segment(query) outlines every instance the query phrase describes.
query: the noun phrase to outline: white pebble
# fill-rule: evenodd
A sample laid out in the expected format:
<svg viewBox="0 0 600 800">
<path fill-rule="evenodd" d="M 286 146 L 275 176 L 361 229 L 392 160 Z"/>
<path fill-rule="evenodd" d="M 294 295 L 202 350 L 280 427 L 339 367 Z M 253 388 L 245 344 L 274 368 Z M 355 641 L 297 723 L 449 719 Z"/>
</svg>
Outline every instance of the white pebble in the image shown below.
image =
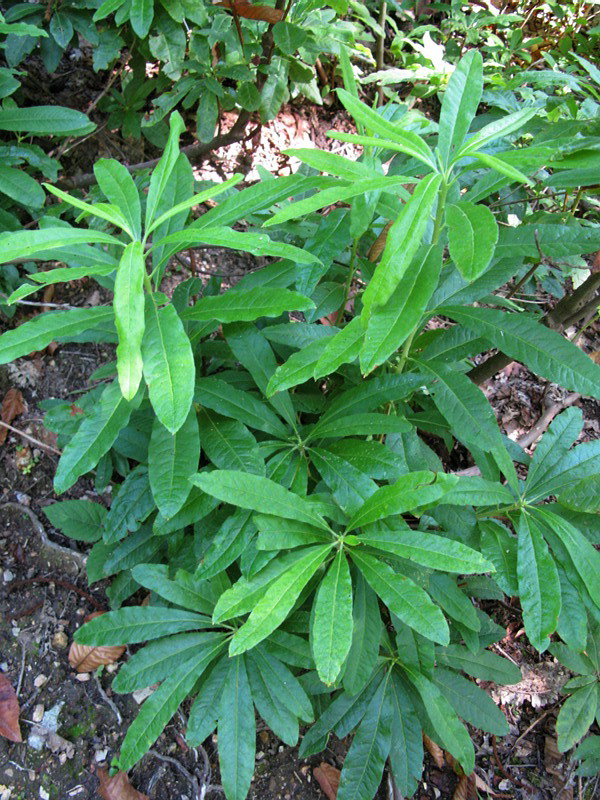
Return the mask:
<svg viewBox="0 0 600 800">
<path fill-rule="evenodd" d="M 34 685 L 36 688 L 40 688 L 44 686 L 48 681 L 48 677 L 46 675 L 40 674 L 34 680 Z"/>
</svg>

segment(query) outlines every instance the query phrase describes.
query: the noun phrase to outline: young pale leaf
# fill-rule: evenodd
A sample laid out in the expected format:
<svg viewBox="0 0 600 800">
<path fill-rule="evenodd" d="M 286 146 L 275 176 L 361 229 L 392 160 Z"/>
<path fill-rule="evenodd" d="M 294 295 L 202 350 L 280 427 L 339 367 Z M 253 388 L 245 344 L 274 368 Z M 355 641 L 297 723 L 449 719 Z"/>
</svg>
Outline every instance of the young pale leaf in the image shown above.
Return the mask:
<svg viewBox="0 0 600 800">
<path fill-rule="evenodd" d="M 367 321 L 373 308 L 385 305 L 392 295 L 409 266 L 419 247 L 428 222 L 433 205 L 437 196 L 441 181 L 441 175 L 431 174 L 422 180 L 404 206 L 399 216 L 388 232 L 386 245 L 380 262 L 367 289 L 363 295 L 363 307 L 362 318 Z"/>
<path fill-rule="evenodd" d="M 180 114 L 176 111 L 171 114 L 170 121 L 170 133 L 162 157 L 152 174 L 146 202 L 145 229 L 149 229 L 156 216 L 162 196 L 171 173 L 180 154 L 179 147 L 179 137 L 185 129 L 185 124 Z M 153 5 L 152 0 L 133 0 L 132 13 L 132 25 L 138 36 L 143 38 L 147 35 L 146 19 L 148 28 L 153 16 Z M 148 14 L 143 14 L 141 10 L 148 10 Z M 139 29 L 145 28 L 143 35 Z M 145 20 L 142 25 L 141 19 Z"/>
<path fill-rule="evenodd" d="M 56 338 L 68 339 L 101 325 L 111 323 L 114 317 L 112 308 L 102 307 L 95 308 L 58 311 L 41 314 L 26 322 L 14 329 L 0 335 L 0 364 L 8 363 L 36 351 L 41 351 Z"/>
<path fill-rule="evenodd" d="M 131 400 L 137 392 L 142 376 L 142 355 L 141 348 L 144 331 L 144 288 L 145 266 L 142 242 L 133 242 L 124 249 L 116 276 L 114 290 L 114 304 L 115 324 L 119 338 L 117 350 L 117 370 L 121 391 L 126 400 Z"/>
<path fill-rule="evenodd" d="M 220 651 L 220 645 L 215 645 L 211 648 L 198 650 L 194 656 L 180 663 L 173 672 L 145 702 L 136 718 L 129 728 L 122 744 L 119 760 L 120 767 L 125 771 L 129 770 L 148 750 L 160 735 L 198 679 Z"/>
<path fill-rule="evenodd" d="M 436 170 L 435 160 L 432 152 L 424 140 L 418 134 L 404 129 L 400 126 L 386 119 L 363 103 L 345 89 L 338 89 L 338 97 L 350 114 L 370 132 L 389 140 L 395 145 L 394 149 L 398 150 L 414 157 Z M 379 146 L 387 146 L 385 142 L 375 141 L 364 142 L 364 144 Z M 334 132 L 328 132 L 333 138 L 337 138 Z"/>
<path fill-rule="evenodd" d="M 302 590 L 320 566 L 332 547 L 333 543 L 305 549 L 301 558 L 272 584 L 258 602 L 244 625 L 238 629 L 231 640 L 229 651 L 230 656 L 236 656 L 252 648 L 272 633 L 285 619 L 293 607 Z"/>
<path fill-rule="evenodd" d="M 87 623 L 75 633 L 75 641 L 80 644 L 101 646 L 108 645 L 137 643 L 174 633 L 211 627 L 210 620 L 205 616 L 179 609 L 155 607 L 127 607 L 98 616 Z"/>
<path fill-rule="evenodd" d="M 150 400 L 158 419 L 172 433 L 176 433 L 186 420 L 193 400 L 195 373 L 194 359 L 190 343 L 180 318 L 172 304 L 159 308 L 152 296 L 148 296 L 146 302 L 146 325 L 142 344 L 143 366 L 143 374 L 149 390 Z"/>
<path fill-rule="evenodd" d="M 455 435 L 468 446 L 474 446 L 485 451 L 489 451 L 502 446 L 502 440 L 494 412 L 482 391 L 464 375 L 444 362 L 428 361 L 418 364 L 426 372 L 433 376 L 434 381 L 430 388 L 434 402 L 439 411 L 449 422 Z"/>
<path fill-rule="evenodd" d="M 382 487 L 370 497 L 348 523 L 347 532 L 389 516 L 401 514 L 424 505 L 435 502 L 444 496 L 458 481 L 458 476 L 428 471 L 419 471 L 406 474 L 392 485 Z"/>
<path fill-rule="evenodd" d="M 439 126 L 438 149 L 443 165 L 449 166 L 462 145 L 477 111 L 483 88 L 483 61 L 481 53 L 474 49 L 469 51 L 459 62 L 449 80 L 442 103 Z"/>
<path fill-rule="evenodd" d="M 291 492 L 268 478 L 231 470 L 217 470 L 210 473 L 198 473 L 191 481 L 205 492 L 223 501 L 243 508 L 296 520 L 327 530 L 328 526 L 319 513 L 313 510 L 312 506 L 303 498 Z"/>
<path fill-rule="evenodd" d="M 458 307 L 439 307 L 438 312 L 449 316 L 490 341 L 492 345 L 516 360 L 523 362 L 535 373 L 566 388 L 594 397 L 600 396 L 600 367 L 572 343 L 555 331 L 551 330 L 525 314 L 509 314 L 494 309 Z"/>
<path fill-rule="evenodd" d="M 109 451 L 120 432 L 127 424 L 135 405 L 126 401 L 123 397 L 117 382 L 113 382 L 104 389 L 99 402 L 90 413 L 86 415 L 78 430 L 65 447 L 57 468 L 54 480 L 54 487 L 57 494 L 64 492 L 74 484 L 79 477 L 95 467 L 102 456 Z M 37 319 L 44 319 L 44 315 Z"/>
<path fill-rule="evenodd" d="M 124 247 L 124 243 L 110 235 L 99 231 L 84 229 L 74 229 L 62 227 L 56 227 L 37 230 L 22 230 L 0 235 L 0 264 L 16 259 L 33 257 L 42 252 L 80 244 L 99 243 Z M 55 256 L 60 259 L 60 251 Z"/>
<path fill-rule="evenodd" d="M 221 322 L 253 321 L 261 317 L 276 317 L 285 312 L 292 311 L 307 311 L 315 307 L 313 301 L 306 297 L 288 289 L 258 287 L 254 289 L 229 291 L 222 295 L 205 297 L 201 299 L 191 308 L 185 310 L 182 314 L 182 319 L 204 321 L 216 319 Z"/>
<path fill-rule="evenodd" d="M 209 188 L 177 204 L 163 213 L 152 223 L 147 232 L 148 234 L 162 225 L 174 216 L 196 205 L 203 203 L 208 199 L 212 199 L 227 191 L 241 181 L 245 177 L 241 174 L 236 173 L 229 179 L 219 184 Z"/>
<path fill-rule="evenodd" d="M 100 159 L 94 165 L 94 172 L 100 188 L 110 203 L 119 208 L 126 220 L 134 238 L 141 239 L 141 206 L 139 192 L 128 169 L 115 159 Z"/>
<path fill-rule="evenodd" d="M 485 206 L 463 201 L 457 204 L 451 204 L 446 207 L 446 215 L 450 254 L 459 271 L 465 280 L 472 281 L 485 271 L 492 258 L 498 238 L 498 226 L 492 212 Z"/>
<path fill-rule="evenodd" d="M 10 305 L 19 300 L 41 290 L 42 286 L 47 286 L 53 284 L 75 280 L 85 277 L 103 276 L 107 276 L 115 271 L 115 266 L 108 264 L 101 264 L 94 266 L 88 266 L 64 268 L 59 268 L 27 276 L 36 282 L 37 285 L 26 283 L 21 284 L 8 298 L 6 302 Z"/>
<path fill-rule="evenodd" d="M 122 228 L 132 240 L 134 236 L 127 219 L 123 214 L 119 208 L 110 204 L 100 203 L 91 204 L 72 196 L 48 183 L 44 183 L 45 188 L 60 199 L 85 213 L 102 219 L 117 227 Z"/>
<path fill-rule="evenodd" d="M 427 567 L 445 572 L 468 574 L 489 572 L 494 570 L 494 566 L 475 550 L 459 542 L 426 532 L 400 529 L 389 530 L 380 525 L 360 535 L 360 542 L 366 545 Z"/>
<path fill-rule="evenodd" d="M 219 760 L 222 784 L 228 800 L 246 800 L 254 770 L 255 757 L 256 727 L 252 695 L 243 656 L 231 660 L 229 670 L 220 700 L 218 715 Z"/>
<path fill-rule="evenodd" d="M 385 362 L 403 343 L 418 324 L 438 283 L 442 262 L 442 246 L 433 246 L 423 250 L 401 279 L 388 301 L 382 306 L 374 309 L 369 319 L 360 356 L 361 372 L 366 375 Z"/>
<path fill-rule="evenodd" d="M 443 614 L 439 607 L 433 603 L 428 594 L 407 577 L 394 571 L 388 564 L 353 548 L 351 552 L 352 559 L 370 585 L 392 612 L 407 625 L 428 639 L 443 644 L 449 644 L 449 629 Z"/>
<path fill-rule="evenodd" d="M 197 472 L 200 455 L 200 441 L 198 423 L 193 406 L 181 428 L 174 434 L 164 427 L 158 418 L 154 419 L 148 452 L 149 480 L 154 500 L 164 518 L 169 519 L 179 511 L 189 496 L 192 487 L 190 477 Z"/>
<path fill-rule="evenodd" d="M 326 576 L 320 585 L 315 598 L 311 623 L 311 636 L 312 650 L 319 678 L 328 686 L 333 685 L 337 680 L 352 643 L 353 622 L 352 611 L 352 584 L 349 567 L 344 552 L 340 549 L 329 568 Z"/>
<path fill-rule="evenodd" d="M 336 800 L 360 800 L 374 796 L 381 781 L 386 760 L 390 750 L 392 731 L 392 708 L 388 700 L 386 692 L 390 679 L 391 670 L 385 677 L 368 706 L 345 759 Z"/>
<path fill-rule="evenodd" d="M 455 161 L 457 161 L 475 152 L 494 140 L 507 136 L 519 129 L 537 113 L 539 109 L 533 108 L 524 108 L 501 118 L 485 126 L 467 140 L 456 155 Z"/>
<path fill-rule="evenodd" d="M 561 603 L 560 584 L 556 566 L 535 520 L 527 514 L 523 513 L 519 516 L 518 531 L 517 572 L 519 591 L 525 627 L 529 640 L 536 649 L 543 651 L 548 647 L 549 637 L 556 629 Z"/>
</svg>

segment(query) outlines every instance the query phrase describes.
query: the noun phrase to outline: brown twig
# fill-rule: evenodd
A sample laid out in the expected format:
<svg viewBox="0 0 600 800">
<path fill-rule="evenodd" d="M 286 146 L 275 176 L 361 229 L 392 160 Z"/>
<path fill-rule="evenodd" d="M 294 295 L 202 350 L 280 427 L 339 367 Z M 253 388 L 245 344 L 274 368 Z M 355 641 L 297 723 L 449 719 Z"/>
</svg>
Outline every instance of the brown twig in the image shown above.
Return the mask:
<svg viewBox="0 0 600 800">
<path fill-rule="evenodd" d="M 532 445 L 546 430 L 554 418 L 564 409 L 571 406 L 581 398 L 581 393 L 570 393 L 564 400 L 554 403 L 548 407 L 529 431 L 525 434 L 518 438 L 517 442 L 521 447 L 526 448 Z"/>
<path fill-rule="evenodd" d="M 52 583 L 75 593 L 86 599 L 99 611 L 105 611 L 105 607 L 89 593 L 79 588 L 70 582 L 63 579 L 41 576 L 10 582 L 7 591 L 11 591 L 35 583 L 44 583 L 48 584 Z"/>
<path fill-rule="evenodd" d="M 518 778 L 510 775 L 500 760 L 497 748 L 497 742 L 495 734 L 492 734 L 491 740 L 493 751 L 494 759 L 500 772 L 513 784 L 523 789 L 530 790 L 534 788 L 529 782 L 524 782 Z"/>
<path fill-rule="evenodd" d="M 55 448 L 40 441 L 7 423 L 0 420 L 0 426 L 5 428 L 25 439 L 37 446 L 55 454 L 61 456 L 63 452 Z"/>
</svg>

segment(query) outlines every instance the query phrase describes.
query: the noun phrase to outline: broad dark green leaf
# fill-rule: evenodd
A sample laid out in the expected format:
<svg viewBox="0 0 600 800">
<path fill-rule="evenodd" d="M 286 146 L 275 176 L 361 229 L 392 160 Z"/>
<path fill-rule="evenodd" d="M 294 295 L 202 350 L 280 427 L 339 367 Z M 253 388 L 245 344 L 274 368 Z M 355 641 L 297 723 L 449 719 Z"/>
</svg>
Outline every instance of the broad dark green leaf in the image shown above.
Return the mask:
<svg viewBox="0 0 600 800">
<path fill-rule="evenodd" d="M 462 671 L 480 680 L 491 681 L 501 685 L 513 685 L 519 683 L 522 679 L 521 670 L 509 660 L 501 657 L 489 651 L 484 650 L 475 655 L 466 648 L 460 645 L 451 645 L 446 648 L 437 652 L 437 658 L 440 664 Z"/>
<path fill-rule="evenodd" d="M 189 717 L 186 738 L 191 747 L 196 747 L 202 744 L 205 740 L 216 728 L 220 702 L 228 676 L 231 662 L 226 655 L 214 664 L 203 678 L 197 697 L 192 706 Z"/>
<path fill-rule="evenodd" d="M 55 474 L 54 487 L 57 494 L 64 492 L 74 484 L 79 477 L 95 467 L 102 456 L 109 451 L 120 432 L 127 424 L 135 405 L 126 401 L 122 395 L 116 380 L 105 388 L 98 403 L 90 413 L 86 414 L 79 428 L 64 449 Z"/>
<path fill-rule="evenodd" d="M 392 612 L 406 624 L 427 638 L 442 644 L 449 643 L 449 631 L 443 613 L 431 600 L 427 593 L 406 576 L 395 572 L 387 563 L 352 548 L 351 557 L 370 585 Z"/>
<path fill-rule="evenodd" d="M 509 597 L 517 595 L 518 591 L 517 574 L 517 539 L 505 527 L 495 520 L 481 520 L 478 525 L 481 533 L 481 548 L 483 556 L 493 563 L 496 571 L 493 577 L 500 587 Z"/>
<path fill-rule="evenodd" d="M 271 377 L 266 388 L 266 395 L 270 398 L 282 391 L 310 380 L 314 377 L 314 370 L 321 356 L 327 348 L 329 338 L 320 338 L 307 345 L 297 352 L 292 354 L 283 364 L 279 366 Z"/>
<path fill-rule="evenodd" d="M 362 382 L 360 385 L 345 391 L 332 400 L 322 417 L 322 421 L 370 411 L 390 402 L 395 402 L 405 399 L 414 393 L 419 388 L 428 384 L 429 380 L 423 376 L 413 373 L 406 373 L 399 375 L 387 375 Z"/>
<path fill-rule="evenodd" d="M 280 420 L 268 407 L 249 392 L 239 390 L 219 378 L 209 377 L 199 379 L 196 383 L 194 397 L 196 402 L 221 414 L 237 420 L 250 427 L 280 438 L 288 438 L 289 432 Z"/>
<path fill-rule="evenodd" d="M 545 497 L 551 492 L 541 495 L 537 491 L 540 485 L 549 486 L 548 480 L 560 462 L 566 455 L 578 437 L 583 425 L 583 417 L 581 409 L 572 406 L 556 416 L 536 446 L 528 471 L 525 489 L 527 499 L 531 501 L 541 496 Z"/>
<path fill-rule="evenodd" d="M 15 232 L 6 233 L 0 236 L 0 264 L 19 258 L 28 258 L 47 251 L 57 249 L 56 257 L 60 259 L 60 248 L 97 242 L 109 245 L 118 245 L 123 247 L 124 243 L 109 234 L 89 229 L 74 229 L 62 227 L 54 227 L 37 230 L 22 230 Z"/>
<path fill-rule="evenodd" d="M 154 592 L 164 599 L 185 609 L 208 615 L 212 614 L 214 604 L 207 589 L 207 584 L 186 572 L 180 569 L 174 578 L 169 578 L 169 569 L 167 565 L 161 564 L 139 564 L 132 569 L 133 576 L 140 585 Z"/>
<path fill-rule="evenodd" d="M 403 795 L 410 796 L 416 791 L 422 773 L 423 761 L 422 729 L 409 695 L 403 683 L 394 669 L 388 684 L 386 697 L 392 708 L 393 717 L 392 722 L 392 736 L 389 757 L 391 770 L 397 787 Z"/>
<path fill-rule="evenodd" d="M 119 491 L 112 503 L 104 522 L 104 540 L 108 545 L 125 537 L 128 531 L 132 532 L 137 530 L 154 509 L 154 502 L 150 487 L 147 468 L 140 464 L 131 471 L 120 486 Z"/>
<path fill-rule="evenodd" d="M 93 542 L 102 538 L 102 526 L 108 510 L 98 503 L 80 499 L 58 502 L 44 507 L 44 512 L 53 526 L 57 528 L 65 535 L 78 541 Z"/>
<path fill-rule="evenodd" d="M 316 594 L 311 621 L 311 636 L 312 650 L 319 678 L 328 686 L 334 684 L 337 680 L 352 643 L 353 620 L 352 609 L 352 584 L 349 567 L 344 552 L 340 548 Z"/>
<path fill-rule="evenodd" d="M 361 572 L 357 572 L 354 582 L 355 589 L 353 607 L 353 623 L 352 644 L 349 652 L 343 677 L 343 687 L 351 695 L 355 695 L 364 689 L 375 668 L 379 653 L 379 645 L 381 634 L 381 620 L 377 595 L 363 577 Z"/>
<path fill-rule="evenodd" d="M 600 367 L 577 347 L 558 333 L 546 327 L 526 314 L 512 314 L 488 308 L 472 308 L 448 306 L 440 308 L 438 312 L 448 316 L 488 339 L 490 343 L 515 360 L 522 361 L 535 373 L 566 388 L 594 397 L 600 396 Z"/>
<path fill-rule="evenodd" d="M 458 715 L 471 725 L 498 736 L 503 736 L 509 733 L 509 728 L 505 717 L 491 697 L 473 682 L 454 672 L 438 666 L 434 671 L 433 680 L 437 687 L 447 698 Z"/>
<path fill-rule="evenodd" d="M 251 519 L 251 512 L 238 508 L 234 513 L 227 517 L 219 529 L 204 555 L 202 562 L 198 565 L 195 575 L 199 578 L 211 578 L 224 570 L 231 564 L 246 550 L 256 531 L 256 527 Z"/>
<path fill-rule="evenodd" d="M 556 567 L 539 527 L 535 520 L 526 513 L 520 513 L 518 531 L 517 572 L 519 591 L 525 627 L 529 640 L 536 649 L 543 651 L 548 647 L 549 641 L 548 637 L 555 631 L 561 605 L 560 585 Z"/>
<path fill-rule="evenodd" d="M 319 357 L 314 370 L 314 376 L 315 380 L 336 371 L 342 364 L 351 363 L 357 359 L 360 351 L 364 336 L 364 331 L 360 317 L 355 317 L 335 336 L 327 338 L 325 348 Z"/>
<path fill-rule="evenodd" d="M 244 472 L 264 475 L 265 467 L 257 441 L 247 428 L 239 421 L 232 419 L 228 419 L 212 412 L 201 410 L 198 414 L 198 419 L 202 433 L 202 449 L 216 467 L 221 469 L 232 468 Z"/>
<path fill-rule="evenodd" d="M 143 366 L 143 374 L 149 390 L 150 401 L 159 420 L 171 433 L 176 433 L 187 419 L 193 399 L 195 376 L 195 366 L 191 346 L 183 325 L 173 306 L 169 305 L 159 308 L 153 297 L 149 296 L 146 303 L 146 325 L 142 344 Z"/>
<path fill-rule="evenodd" d="M 75 633 L 75 641 L 80 644 L 98 646 L 128 644 L 142 642 L 178 632 L 201 629 L 211 627 L 210 619 L 205 616 L 185 610 L 156 607 L 126 607 L 94 618 Z"/>
<path fill-rule="evenodd" d="M 221 322 L 253 321 L 261 317 L 276 317 L 287 311 L 306 311 L 314 308 L 314 303 L 308 298 L 287 289 L 258 287 L 254 289 L 229 291 L 222 295 L 205 297 L 201 299 L 191 308 L 184 311 L 181 317 L 186 320 L 198 320 L 203 321 L 215 319 Z"/>
<path fill-rule="evenodd" d="M 412 426 L 403 418 L 393 414 L 373 413 L 358 413 L 346 418 L 324 418 L 316 424 L 307 437 L 306 441 L 317 439 L 334 438 L 356 435 L 374 435 L 400 433 L 409 431 Z"/>
<path fill-rule="evenodd" d="M 558 747 L 561 753 L 571 749 L 586 733 L 593 722 L 596 713 L 598 698 L 597 682 L 593 682 L 575 691 L 565 702 L 560 710 L 556 725 L 556 731 L 558 735 Z"/>
<path fill-rule="evenodd" d="M 328 526 L 319 513 L 315 512 L 305 499 L 289 491 L 275 482 L 261 476 L 253 475 L 233 470 L 218 470 L 211 473 L 199 473 L 192 479 L 194 484 L 207 493 L 225 502 L 262 513 L 279 515 L 287 519 L 294 519 L 327 530 Z"/>
<path fill-rule="evenodd" d="M 327 541 L 331 536 L 321 529 L 300 521 L 285 519 L 277 516 L 265 514 L 255 514 L 253 520 L 259 531 L 256 547 L 260 550 L 276 550 L 287 549 Z"/>
<path fill-rule="evenodd" d="M 377 491 L 377 484 L 347 461 L 324 449 L 318 448 L 311 448 L 311 459 L 332 491 L 336 501 L 344 511 L 350 514 L 355 513 L 369 497 Z"/>
<path fill-rule="evenodd" d="M 196 411 L 192 408 L 186 420 L 178 431 L 174 434 L 167 430 L 157 418 L 154 421 L 148 451 L 149 480 L 154 500 L 164 518 L 169 519 L 179 511 L 188 497 L 192 488 L 189 478 L 197 472 L 200 455 L 200 440 Z"/>
<path fill-rule="evenodd" d="M 254 770 L 256 731 L 252 694 L 243 657 L 230 659 L 230 667 L 220 700 L 218 716 L 219 760 L 222 784 L 228 800 L 246 800 Z"/>
</svg>

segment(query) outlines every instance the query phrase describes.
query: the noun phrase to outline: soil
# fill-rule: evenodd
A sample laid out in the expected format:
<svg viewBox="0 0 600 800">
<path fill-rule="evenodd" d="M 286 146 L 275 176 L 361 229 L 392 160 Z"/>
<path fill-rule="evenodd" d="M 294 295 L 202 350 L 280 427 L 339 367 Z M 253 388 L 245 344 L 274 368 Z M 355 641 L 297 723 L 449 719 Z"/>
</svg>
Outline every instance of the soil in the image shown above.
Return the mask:
<svg viewBox="0 0 600 800">
<path fill-rule="evenodd" d="M 74 632 L 91 612 L 108 607 L 103 583 L 88 588 L 81 564 L 85 553 L 49 525 L 42 508 L 54 499 L 52 480 L 57 461 L 54 435 L 44 429 L 39 402 L 49 397 L 68 398 L 75 404 L 94 369 L 115 357 L 111 345 L 69 344 L 39 353 L 0 370 L 0 398 L 10 386 L 21 389 L 27 408 L 13 424 L 41 444 L 27 442 L 10 433 L 0 452 L 0 668 L 17 690 L 20 702 L 23 743 L 14 744 L 0 737 L 0 800 L 35 800 L 39 798 L 89 800 L 98 797 L 98 768 L 109 765 L 139 707 L 133 696 L 112 694 L 111 684 L 117 665 L 93 674 L 76 674 L 68 664 L 68 650 Z M 555 722 L 561 699 L 558 691 L 569 675 L 550 658 L 537 656 L 525 641 L 518 605 L 493 603 L 488 609 L 508 632 L 496 648 L 523 669 L 523 682 L 509 691 L 487 686 L 508 717 L 511 733 L 499 742 L 473 731 L 480 797 L 491 787 L 497 796 L 525 800 L 571 800 L 575 786 L 581 798 L 597 797 L 598 780 L 573 781 L 573 765 L 556 751 Z M 353 156 L 352 146 L 325 138 L 328 128 L 351 130 L 347 117 L 328 106 L 317 111 L 289 105 L 271 124 L 262 127 L 252 140 L 215 153 L 195 171 L 201 181 L 243 171 L 248 182 L 258 179 L 257 164 L 277 174 L 289 174 L 295 164 L 280 152 L 287 147 L 320 146 Z M 223 797 L 219 779 L 216 736 L 210 737 L 201 749 L 189 750 L 183 741 L 185 707 L 170 723 L 152 750 L 129 774 L 133 786 L 153 800 L 196 800 L 192 778 L 202 774 L 207 789 L 201 797 Z M 304 761 L 298 758 L 297 749 L 285 745 L 259 723 L 255 776 L 249 796 L 252 800 L 316 800 L 325 797 L 312 771 L 323 761 L 341 770 L 350 741 L 331 739 L 325 752 Z M 547 386 L 520 365 L 513 365 L 488 382 L 486 391 L 507 434 L 516 439 L 529 429 L 544 411 L 548 396 Z M 62 160 L 70 172 L 89 172 L 95 158 L 110 155 L 130 164 L 157 155 L 147 143 L 123 142 L 114 132 L 104 131 L 81 145 Z M 84 108 L 105 88 L 106 76 L 94 76 L 84 56 L 60 68 L 52 92 L 62 92 L 55 101 Z M 205 280 L 218 275 L 228 286 L 265 261 L 221 250 L 197 250 L 194 271 Z M 450 764 L 437 765 L 428 754 L 421 784 L 415 796 L 419 800 L 445 800 L 453 795 L 459 779 Z M 53 300 L 79 306 L 103 303 L 105 299 L 92 282 L 82 282 L 58 291 Z M 599 437 L 599 405 L 586 400 L 581 403 L 586 421 L 583 438 Z M 193 273 L 186 260 L 173 264 L 162 288 L 169 294 L 177 283 Z M 89 497 L 100 501 L 90 481 L 83 478 L 65 497 Z M 385 776 L 377 799 L 399 799 Z M 598 330 L 589 329 L 586 350 L 598 350 Z M 40 718 L 44 729 L 31 739 Z M 59 77 L 68 66 L 69 85 Z M 32 69 L 32 86 L 40 83 Z M 48 733 L 54 711 L 55 730 Z M 10 325 L 25 318 L 21 313 Z"/>
</svg>

